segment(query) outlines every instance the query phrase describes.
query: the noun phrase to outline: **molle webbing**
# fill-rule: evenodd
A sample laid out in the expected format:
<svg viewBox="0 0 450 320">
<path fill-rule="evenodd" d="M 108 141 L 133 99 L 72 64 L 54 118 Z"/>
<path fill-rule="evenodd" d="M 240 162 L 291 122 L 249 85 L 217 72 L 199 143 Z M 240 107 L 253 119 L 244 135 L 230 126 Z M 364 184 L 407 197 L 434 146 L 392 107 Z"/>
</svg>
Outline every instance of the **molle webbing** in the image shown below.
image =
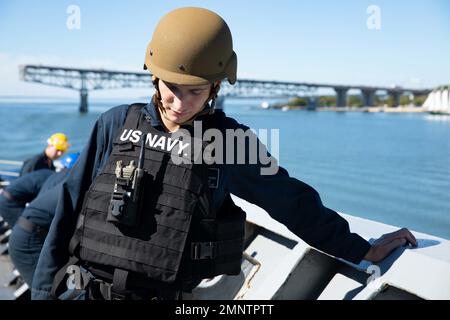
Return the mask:
<svg viewBox="0 0 450 320">
<path fill-rule="evenodd" d="M 186 272 L 204 277 L 225 273 L 236 274 L 240 271 L 244 230 L 245 214 L 227 198 L 226 212 L 215 213 L 211 203 L 211 193 L 208 187 L 208 167 L 203 164 L 176 164 L 172 162 L 170 147 L 184 145 L 169 134 L 158 131 L 151 126 L 141 111 L 143 104 L 135 104 L 130 107 L 125 123 L 115 140 L 112 152 L 103 170 L 96 178 L 86 194 L 75 233 L 70 246 L 71 253 L 77 256 L 83 262 L 117 268 L 144 275 L 151 279 L 168 283 L 175 282 L 177 276 Z M 115 173 L 116 163 L 120 160 L 127 166 L 133 159 L 136 163 L 140 152 L 140 139 L 144 139 L 148 133 L 155 139 L 145 144 L 145 154 L 144 167 L 146 174 L 142 210 L 139 223 L 133 227 L 114 223 L 107 221 L 108 209 L 116 177 Z M 211 243 L 211 255 L 204 255 L 209 246 L 203 243 Z M 180 273 L 180 267 L 186 268 Z"/>
</svg>

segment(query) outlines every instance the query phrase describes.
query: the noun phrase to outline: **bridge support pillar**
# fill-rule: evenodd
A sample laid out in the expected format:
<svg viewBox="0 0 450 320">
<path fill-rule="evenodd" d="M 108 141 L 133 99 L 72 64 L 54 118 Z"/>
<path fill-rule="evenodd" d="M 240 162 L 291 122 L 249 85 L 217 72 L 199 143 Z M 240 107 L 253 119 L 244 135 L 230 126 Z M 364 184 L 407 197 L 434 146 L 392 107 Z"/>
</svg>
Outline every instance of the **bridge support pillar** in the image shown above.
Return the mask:
<svg viewBox="0 0 450 320">
<path fill-rule="evenodd" d="M 362 94 L 363 106 L 365 106 L 369 107 L 374 106 L 375 90 L 367 89 L 362 89 L 361 92 Z"/>
<path fill-rule="evenodd" d="M 397 91 L 390 91 L 389 94 L 392 100 L 392 107 L 398 107 L 400 104 L 400 100 L 401 92 Z"/>
<path fill-rule="evenodd" d="M 80 92 L 80 101 L 79 112 L 82 113 L 87 113 L 88 111 L 88 90 L 84 89 L 81 89 Z"/>
<path fill-rule="evenodd" d="M 339 107 L 345 107 L 347 104 L 347 93 L 348 89 L 346 88 L 334 88 L 334 89 L 336 93 L 336 106 Z"/>
<path fill-rule="evenodd" d="M 312 95 L 314 96 L 309 96 L 308 99 L 307 110 L 315 110 L 317 107 L 317 100 L 318 100 L 316 96 Z"/>
</svg>

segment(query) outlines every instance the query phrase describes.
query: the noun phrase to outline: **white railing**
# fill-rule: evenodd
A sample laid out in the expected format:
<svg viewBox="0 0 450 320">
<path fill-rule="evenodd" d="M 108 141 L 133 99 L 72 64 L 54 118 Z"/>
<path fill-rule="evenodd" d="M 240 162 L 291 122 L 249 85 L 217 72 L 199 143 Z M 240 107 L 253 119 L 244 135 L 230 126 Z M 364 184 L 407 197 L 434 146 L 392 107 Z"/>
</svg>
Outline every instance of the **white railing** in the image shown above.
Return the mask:
<svg viewBox="0 0 450 320">
<path fill-rule="evenodd" d="M 18 166 L 22 166 L 23 162 L 22 161 L 18 161 L 4 160 L 0 160 L 0 165 L 7 165 Z"/>
<path fill-rule="evenodd" d="M 6 169 L 3 167 L 8 166 L 12 166 L 16 168 L 20 168 L 24 162 L 20 161 L 4 160 L 0 160 L 0 167 L 1 165 L 4 170 L 0 170 L 0 176 L 7 177 L 11 177 L 16 178 L 20 176 L 20 173 L 15 171 L 11 171 L 11 169 L 7 168 Z M 9 185 L 9 181 L 0 181 L 0 189 Z"/>
</svg>

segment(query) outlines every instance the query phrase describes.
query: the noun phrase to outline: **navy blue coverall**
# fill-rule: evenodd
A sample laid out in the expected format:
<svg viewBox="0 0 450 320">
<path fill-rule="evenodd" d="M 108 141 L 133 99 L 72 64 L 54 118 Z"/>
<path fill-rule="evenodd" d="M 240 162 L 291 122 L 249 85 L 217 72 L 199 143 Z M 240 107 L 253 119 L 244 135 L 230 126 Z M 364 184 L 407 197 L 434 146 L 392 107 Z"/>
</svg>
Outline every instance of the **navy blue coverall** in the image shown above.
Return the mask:
<svg viewBox="0 0 450 320">
<path fill-rule="evenodd" d="M 23 210 L 18 222 L 14 226 L 9 241 L 9 253 L 13 263 L 27 284 L 31 287 L 33 276 L 44 241 L 54 215 L 57 203 L 57 198 L 56 194 L 59 189 L 53 187 L 66 178 L 69 170 L 65 169 L 57 173 L 50 171 L 53 173 L 45 182 L 36 198 Z"/>
<path fill-rule="evenodd" d="M 12 181 L 11 183 L 0 196 L 0 214 L 10 227 L 13 227 L 25 207 L 26 203 L 32 201 L 38 194 L 46 180 L 55 172 L 49 169 L 39 169 L 41 170 L 34 171 L 24 175 Z"/>
<path fill-rule="evenodd" d="M 52 161 L 49 162 L 45 152 L 42 152 L 24 161 L 20 172 L 20 176 L 24 175 L 33 171 L 41 169 L 49 169 L 55 171 L 55 168 Z"/>
<path fill-rule="evenodd" d="M 219 165 L 219 186 L 213 193 L 213 204 L 217 209 L 228 194 L 232 193 L 264 209 L 276 220 L 283 224 L 309 244 L 330 254 L 358 263 L 362 260 L 370 248 L 370 244 L 357 234 L 350 232 L 348 222 L 334 211 L 323 206 L 318 193 L 310 186 L 288 175 L 287 171 L 281 167 L 275 175 L 260 175 L 261 166 L 257 164 L 242 164 L 232 165 Z M 102 114 L 96 123 L 86 146 L 65 182 L 60 185 L 59 196 L 56 212 L 38 262 L 32 286 L 32 299 L 51 299 L 52 282 L 56 272 L 66 264 L 69 258 L 68 246 L 75 229 L 79 212 L 86 192 L 96 176 L 102 171 L 112 150 L 113 142 L 124 123 L 129 105 L 120 105 Z M 160 131 L 164 130 L 159 114 L 152 102 L 142 109 L 152 126 Z M 246 130 L 249 128 L 230 118 L 226 118 L 225 128 Z"/>
</svg>

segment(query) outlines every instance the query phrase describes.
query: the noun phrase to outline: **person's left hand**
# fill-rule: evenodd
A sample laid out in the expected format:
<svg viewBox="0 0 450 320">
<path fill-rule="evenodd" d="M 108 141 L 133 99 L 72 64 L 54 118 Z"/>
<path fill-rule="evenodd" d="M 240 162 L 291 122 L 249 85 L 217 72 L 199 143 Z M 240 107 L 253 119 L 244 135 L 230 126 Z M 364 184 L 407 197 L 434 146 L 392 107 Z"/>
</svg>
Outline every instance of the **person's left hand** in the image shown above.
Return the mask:
<svg viewBox="0 0 450 320">
<path fill-rule="evenodd" d="M 378 239 L 374 242 L 364 258 L 366 260 L 374 262 L 378 262 L 382 260 L 387 256 L 395 249 L 403 245 L 411 244 L 413 247 L 417 246 L 417 242 L 413 234 L 406 228 L 403 228 L 399 230 L 391 233 L 385 234 Z"/>
</svg>

